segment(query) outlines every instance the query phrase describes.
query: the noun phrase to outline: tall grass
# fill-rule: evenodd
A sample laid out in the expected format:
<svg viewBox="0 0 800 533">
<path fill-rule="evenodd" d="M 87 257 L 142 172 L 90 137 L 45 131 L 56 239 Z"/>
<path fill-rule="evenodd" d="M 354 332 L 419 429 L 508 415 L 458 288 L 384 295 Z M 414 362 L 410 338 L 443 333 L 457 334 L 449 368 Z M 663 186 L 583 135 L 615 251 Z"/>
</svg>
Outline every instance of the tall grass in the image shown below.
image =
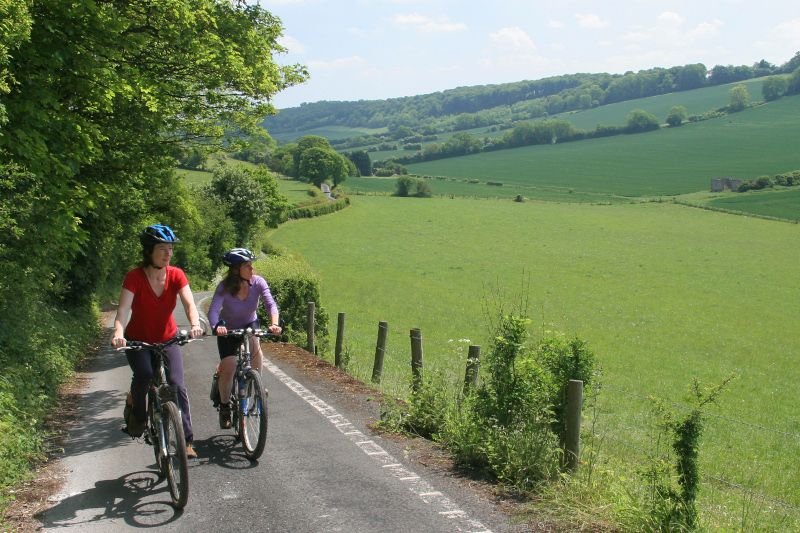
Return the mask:
<svg viewBox="0 0 800 533">
<path fill-rule="evenodd" d="M 775 499 L 800 508 L 800 443 L 800 416 L 794 404 L 794 385 L 800 378 L 800 368 L 794 362 L 800 331 L 790 325 L 800 310 L 800 280 L 796 275 L 800 226 L 657 203 L 606 206 L 481 200 L 417 199 L 357 196 L 350 208 L 330 217 L 287 223 L 271 235 L 276 244 L 300 252 L 320 275 L 323 304 L 330 313 L 347 312 L 346 341 L 353 371 L 365 381 L 370 374 L 379 320 L 390 323 L 384 378 L 387 391 L 404 391 L 410 369 L 409 328 L 419 327 L 423 331 L 426 364 L 463 377 L 465 360 L 459 339 L 486 346 L 487 326 L 480 303 L 487 294 L 516 293 L 528 278 L 533 315 L 541 331 L 555 329 L 587 340 L 603 370 L 601 402 L 603 433 L 635 447 L 647 448 L 647 435 L 638 422 L 648 419 L 647 395 L 678 399 L 694 376 L 710 384 L 735 371 L 740 374 L 722 407 L 711 413 L 702 461 L 705 472 L 729 483 L 752 487 Z M 718 492 L 731 496 L 724 484 L 717 484 Z M 617 441 L 609 447 L 626 451 Z"/>
</svg>

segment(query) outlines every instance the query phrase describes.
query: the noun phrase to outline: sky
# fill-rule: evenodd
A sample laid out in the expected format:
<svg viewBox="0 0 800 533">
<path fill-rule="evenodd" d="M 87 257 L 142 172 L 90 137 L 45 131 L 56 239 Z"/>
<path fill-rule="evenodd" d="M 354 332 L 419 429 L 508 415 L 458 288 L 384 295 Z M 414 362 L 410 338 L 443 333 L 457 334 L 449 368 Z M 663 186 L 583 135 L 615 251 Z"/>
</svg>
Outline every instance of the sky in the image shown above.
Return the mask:
<svg viewBox="0 0 800 533">
<path fill-rule="evenodd" d="M 484 0 L 258 0 L 261 6 L 281 20 L 284 30 L 280 43 L 289 51 L 274 56 L 279 64 L 303 64 L 309 68 L 310 78 L 306 83 L 286 89 L 275 96 L 272 103 L 279 109 L 298 106 L 303 102 L 373 100 L 432 93 L 464 86 L 499 84 L 583 72 L 612 74 L 703 62 L 709 69 L 716 65 L 751 65 L 763 59 L 780 66 L 800 51 L 800 4 L 795 0 L 548 0 Z"/>
</svg>

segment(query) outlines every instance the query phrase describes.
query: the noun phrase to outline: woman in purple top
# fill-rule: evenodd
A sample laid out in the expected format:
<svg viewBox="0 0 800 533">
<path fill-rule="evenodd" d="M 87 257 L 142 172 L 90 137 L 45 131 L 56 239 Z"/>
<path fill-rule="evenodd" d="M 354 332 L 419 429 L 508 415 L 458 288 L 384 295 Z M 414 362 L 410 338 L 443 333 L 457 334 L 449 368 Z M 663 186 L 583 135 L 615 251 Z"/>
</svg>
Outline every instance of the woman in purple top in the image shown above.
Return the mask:
<svg viewBox="0 0 800 533">
<path fill-rule="evenodd" d="M 220 427 L 226 429 L 231 427 L 230 396 L 236 365 L 236 353 L 241 339 L 226 336 L 229 329 L 238 329 L 247 327 L 260 328 L 257 316 L 258 300 L 262 301 L 270 317 L 271 323 L 267 329 L 276 336 L 282 332 L 279 323 L 279 309 L 264 278 L 255 274 L 252 263 L 256 255 L 246 248 L 235 248 L 224 254 L 223 261 L 229 268 L 225 278 L 216 289 L 208 312 L 208 318 L 217 336 L 218 347 L 220 358 L 218 383 L 221 402 L 219 414 Z M 261 372 L 262 354 L 258 337 L 251 337 L 252 367 Z"/>
</svg>

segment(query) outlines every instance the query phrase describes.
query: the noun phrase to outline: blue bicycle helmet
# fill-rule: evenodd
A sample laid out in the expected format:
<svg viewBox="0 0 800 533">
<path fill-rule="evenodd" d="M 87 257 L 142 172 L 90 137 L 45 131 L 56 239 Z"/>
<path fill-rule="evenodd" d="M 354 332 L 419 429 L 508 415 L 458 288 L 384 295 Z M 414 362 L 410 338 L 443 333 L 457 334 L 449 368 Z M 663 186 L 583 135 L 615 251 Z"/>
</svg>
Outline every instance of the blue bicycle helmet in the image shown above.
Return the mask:
<svg viewBox="0 0 800 533">
<path fill-rule="evenodd" d="M 247 262 L 253 262 L 256 258 L 254 253 L 248 249 L 244 248 L 234 248 L 225 253 L 223 257 L 223 263 L 227 266 L 231 266 Z"/>
<path fill-rule="evenodd" d="M 143 246 L 152 246 L 156 244 L 163 243 L 173 244 L 180 242 L 172 229 L 168 226 L 160 224 L 155 224 L 144 229 L 140 235 L 140 239 Z"/>
</svg>

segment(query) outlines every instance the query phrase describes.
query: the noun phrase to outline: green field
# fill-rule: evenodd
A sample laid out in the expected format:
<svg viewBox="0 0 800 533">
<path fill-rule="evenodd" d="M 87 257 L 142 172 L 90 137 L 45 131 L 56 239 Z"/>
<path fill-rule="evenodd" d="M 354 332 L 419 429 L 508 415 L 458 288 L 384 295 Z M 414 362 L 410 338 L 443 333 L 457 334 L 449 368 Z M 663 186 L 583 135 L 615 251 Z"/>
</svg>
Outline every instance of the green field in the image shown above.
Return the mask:
<svg viewBox="0 0 800 533">
<path fill-rule="evenodd" d="M 608 193 L 624 196 L 644 196 L 675 195 L 708 189 L 712 177 L 726 176 L 751 179 L 760 175 L 770 175 L 800 168 L 800 152 L 797 148 L 797 141 L 800 137 L 800 96 L 793 96 L 722 118 L 641 134 L 619 136 L 544 146 L 533 146 L 408 165 L 409 172 L 413 174 L 499 181 L 511 185 L 570 188 L 577 192 Z"/>
<path fill-rule="evenodd" d="M 680 105 L 686 108 L 689 115 L 701 115 L 707 111 L 725 107 L 730 103 L 730 90 L 740 83 L 746 86 L 753 102 L 762 101 L 761 88 L 765 78 L 757 78 L 735 83 L 673 93 L 609 104 L 582 111 L 573 111 L 552 115 L 545 118 L 554 118 L 567 120 L 580 129 L 590 131 L 595 129 L 597 125 L 612 126 L 621 126 L 625 124 L 629 113 L 635 109 L 642 109 L 651 113 L 664 123 L 673 106 Z M 327 128 L 321 128 L 290 134 L 279 133 L 272 135 L 281 142 L 288 142 L 304 135 L 319 135 L 332 139 L 340 139 L 372 133 L 383 133 L 385 130 L 371 130 L 363 128 L 351 128 L 343 126 L 334 126 Z M 435 142 L 440 144 L 456 133 L 468 133 L 477 137 L 500 137 L 506 133 L 502 130 L 490 131 L 487 126 L 468 130 L 441 133 Z M 389 151 L 378 151 L 370 153 L 372 160 L 377 161 L 409 155 L 411 151 L 400 149 Z M 343 150 L 366 149 L 369 145 Z"/>
<path fill-rule="evenodd" d="M 689 115 L 701 115 L 707 111 L 727 106 L 730 102 L 730 90 L 740 83 L 747 87 L 753 102 L 762 101 L 761 88 L 765 78 L 758 78 L 740 82 L 660 95 L 610 104 L 583 111 L 558 114 L 551 117 L 567 120 L 580 129 L 587 130 L 594 130 L 598 124 L 608 126 L 621 126 L 625 124 L 628 114 L 635 109 L 642 109 L 652 114 L 664 123 L 672 107 L 680 105 L 686 108 Z"/>
<path fill-rule="evenodd" d="M 604 387 L 596 430 L 607 435 L 607 447 L 633 457 L 630 449 L 647 448 L 647 433 L 639 424 L 649 416 L 648 394 L 680 401 L 693 377 L 714 385 L 732 372 L 740 374 L 710 419 L 702 454 L 704 474 L 800 508 L 800 413 L 794 404 L 794 388 L 800 377 L 796 356 L 800 330 L 790 324 L 800 310 L 800 279 L 798 275 L 800 226 L 685 207 L 669 203 L 647 203 L 604 206 L 579 204 L 456 199 L 404 199 L 381 196 L 356 196 L 350 208 L 330 216 L 284 224 L 271 235 L 275 244 L 303 255 L 321 276 L 323 305 L 334 319 L 339 311 L 347 314 L 346 346 L 352 358 L 351 371 L 366 381 L 370 375 L 379 320 L 390 323 L 384 386 L 395 393 L 405 388 L 409 374 L 409 329 L 422 328 L 427 367 L 443 368 L 457 378 L 463 375 L 466 343 L 487 345 L 488 328 L 484 308 L 500 299 L 509 304 L 526 292 L 535 333 L 550 328 L 586 339 L 602 365 Z M 736 491 L 706 486 L 703 495 L 723 501 L 736 496 Z"/>
<path fill-rule="evenodd" d="M 779 190 L 773 191 L 766 190 L 762 191 L 752 191 L 747 193 L 730 195 L 712 200 L 707 203 L 711 207 L 789 220 L 800 221 L 800 190 Z"/>
</svg>

